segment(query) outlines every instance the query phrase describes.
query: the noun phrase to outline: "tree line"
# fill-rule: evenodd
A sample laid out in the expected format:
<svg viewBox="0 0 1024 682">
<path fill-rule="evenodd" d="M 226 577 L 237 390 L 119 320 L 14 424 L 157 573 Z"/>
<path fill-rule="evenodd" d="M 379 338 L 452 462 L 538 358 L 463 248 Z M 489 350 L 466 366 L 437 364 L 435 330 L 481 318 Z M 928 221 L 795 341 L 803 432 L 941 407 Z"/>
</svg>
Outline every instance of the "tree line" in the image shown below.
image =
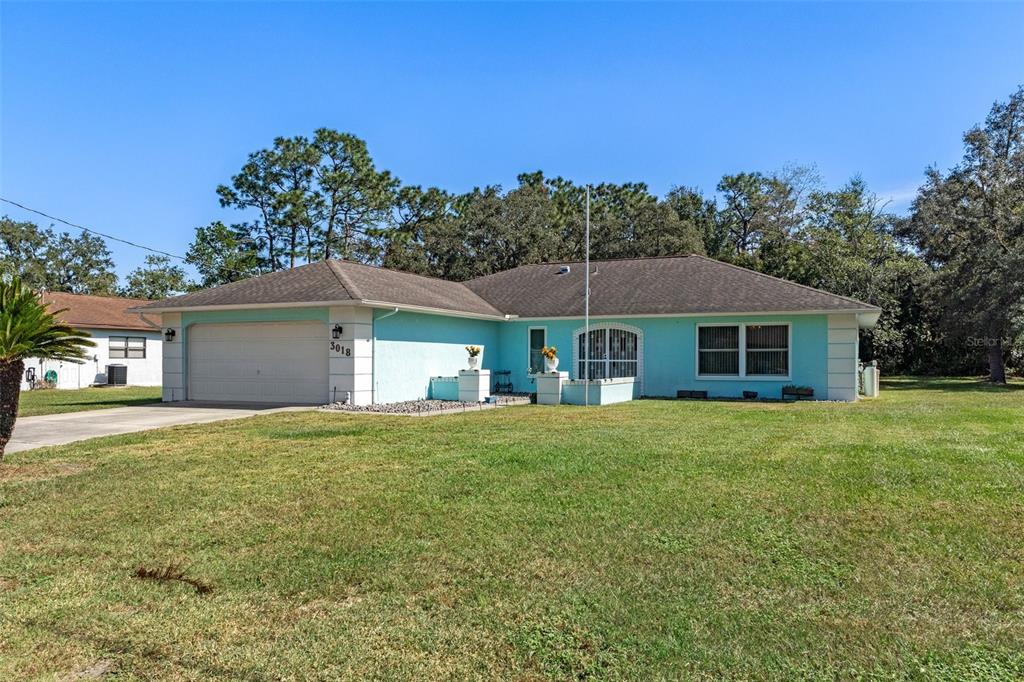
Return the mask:
<svg viewBox="0 0 1024 682">
<path fill-rule="evenodd" d="M 51 228 L 42 228 L 30 221 L 17 221 L 5 216 L 0 219 L 0 278 L 8 279 L 13 275 L 19 276 L 26 286 L 37 291 L 54 291 L 105 296 L 121 296 L 144 299 L 155 299 L 186 291 L 192 287 L 183 268 L 172 263 L 170 257 L 159 255 L 146 256 L 145 265 L 130 272 L 123 285 L 119 285 L 114 262 L 108 247 L 102 238 L 86 232 L 74 236 L 66 232 L 56 232 Z"/>
<path fill-rule="evenodd" d="M 792 167 L 772 172 L 744 172 L 723 177 L 712 194 L 681 185 L 659 198 L 643 183 L 602 183 L 591 187 L 591 258 L 604 259 L 699 253 L 882 307 L 880 324 L 862 335 L 862 357 L 877 359 L 889 373 L 974 373 L 985 367 L 994 381 L 1005 381 L 1005 365 L 1024 366 L 1024 91 L 1023 87 L 993 107 L 985 121 L 964 134 L 964 159 L 951 169 L 929 168 L 908 216 L 897 215 L 856 176 L 840 187 L 825 187 L 812 168 Z M 185 259 L 198 271 L 199 281 L 188 283 L 181 268 L 155 255 L 131 275 L 121 293 L 154 298 L 189 288 L 204 288 L 322 259 L 341 258 L 460 281 L 525 264 L 583 258 L 586 186 L 539 171 L 521 174 L 512 189 L 490 184 L 461 194 L 402 183 L 394 174 L 376 166 L 363 140 L 351 134 L 320 128 L 312 136 L 278 137 L 269 148 L 253 152 L 230 182 L 215 188 L 222 207 L 236 210 L 241 219 L 198 227 Z M 112 264 L 103 241 L 86 233 L 76 239 L 4 219 L 0 265 L 22 262 L 35 278 L 29 284 L 52 289 L 114 291 Z"/>
</svg>

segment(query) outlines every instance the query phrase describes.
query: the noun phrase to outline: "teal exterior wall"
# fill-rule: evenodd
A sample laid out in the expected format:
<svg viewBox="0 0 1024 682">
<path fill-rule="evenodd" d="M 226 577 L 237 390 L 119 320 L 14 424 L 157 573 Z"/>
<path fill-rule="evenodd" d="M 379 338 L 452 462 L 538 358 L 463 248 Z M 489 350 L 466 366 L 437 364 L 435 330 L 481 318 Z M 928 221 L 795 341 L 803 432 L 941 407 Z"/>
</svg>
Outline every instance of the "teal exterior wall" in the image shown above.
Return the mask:
<svg viewBox="0 0 1024 682">
<path fill-rule="evenodd" d="M 696 379 L 696 324 L 691 325 L 685 352 L 688 361 L 684 370 L 691 383 L 680 388 L 695 390 L 708 390 L 709 396 L 740 397 L 745 390 L 758 392 L 760 398 L 781 398 L 781 390 L 784 385 L 792 384 L 814 388 L 816 398 L 825 399 L 828 392 L 828 324 L 826 315 L 804 316 L 793 316 L 718 318 L 701 321 L 706 323 L 727 322 L 788 322 L 792 325 L 791 338 L 791 368 L 790 378 L 786 380 L 766 379 L 719 380 Z M 674 389 L 670 395 L 675 396 Z"/>
<path fill-rule="evenodd" d="M 761 397 L 781 397 L 781 387 L 790 383 L 814 387 L 816 397 L 825 397 L 827 393 L 827 366 L 828 328 L 826 315 L 773 315 L 769 316 L 629 318 L 592 320 L 592 326 L 612 322 L 639 328 L 643 331 L 643 352 L 644 374 L 642 394 L 646 396 L 675 397 L 677 389 L 705 390 L 713 397 L 741 397 L 744 390 L 757 391 Z M 763 323 L 788 323 L 792 324 L 791 374 L 788 380 L 734 379 L 697 379 L 696 374 L 696 330 L 698 324 L 721 324 L 730 322 Z M 500 323 L 499 356 L 490 366 L 495 369 L 510 369 L 515 391 L 533 392 L 536 388 L 528 374 L 528 335 L 530 327 L 546 327 L 548 344 L 559 349 L 560 370 L 568 371 L 572 379 L 578 378 L 572 359 L 573 333 L 584 325 L 581 319 L 551 319 L 544 321 L 513 321 Z"/>
<path fill-rule="evenodd" d="M 374 310 L 373 377 L 375 402 L 383 403 L 424 398 L 430 396 L 430 378 L 434 376 L 456 376 L 459 370 L 467 368 L 466 345 L 478 345 L 484 348 L 482 369 L 494 369 L 500 356 L 498 327 L 505 322 L 494 320 L 483 320 L 401 311 L 393 315 L 387 310 Z"/>
<path fill-rule="evenodd" d="M 675 397 L 677 390 L 705 390 L 713 397 L 740 397 L 745 390 L 757 391 L 761 397 L 778 398 L 785 383 L 814 387 L 815 397 L 824 398 L 828 395 L 828 318 L 824 315 L 632 318 L 592 320 L 593 326 L 614 321 L 643 331 L 643 396 Z M 375 402 L 391 402 L 431 396 L 431 376 L 456 376 L 459 370 L 467 367 L 465 345 L 478 345 L 484 348 L 482 369 L 510 370 L 515 392 L 534 392 L 536 388 L 528 373 L 529 328 L 545 327 L 548 345 L 558 346 L 561 370 L 570 372 L 570 378 L 578 378 L 572 359 L 574 332 L 584 325 L 581 319 L 517 320 L 482 320 L 450 316 L 378 309 L 373 311 L 373 386 Z M 731 323 L 791 323 L 791 376 L 787 379 L 700 379 L 696 377 L 696 325 Z M 200 323 L 270 322 L 312 320 L 328 323 L 330 312 L 326 307 L 276 308 L 182 313 L 181 328 L 186 388 L 189 327 Z"/>
</svg>

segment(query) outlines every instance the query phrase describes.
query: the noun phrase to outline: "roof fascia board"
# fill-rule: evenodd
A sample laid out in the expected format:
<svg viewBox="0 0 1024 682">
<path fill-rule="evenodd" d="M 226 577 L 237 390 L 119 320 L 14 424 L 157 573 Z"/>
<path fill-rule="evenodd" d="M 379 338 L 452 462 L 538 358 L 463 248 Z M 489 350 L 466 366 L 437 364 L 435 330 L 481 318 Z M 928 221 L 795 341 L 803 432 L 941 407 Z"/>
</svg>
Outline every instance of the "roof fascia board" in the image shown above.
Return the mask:
<svg viewBox="0 0 1024 682">
<path fill-rule="evenodd" d="M 382 301 L 341 299 L 333 301 L 321 301 L 212 305 L 142 308 L 128 309 L 132 312 L 150 313 L 206 312 L 213 311 L 260 309 L 347 306 L 378 308 L 397 308 L 404 311 L 472 318 L 476 319 L 499 320 L 507 319 L 505 315 L 476 313 L 454 310 L 394 303 Z"/>
<path fill-rule="evenodd" d="M 65 323 L 74 328 L 82 330 L 95 329 L 118 331 L 116 330 L 135 331 L 143 331 L 157 333 L 161 332 L 161 327 L 157 325 L 137 326 L 115 325 L 110 325 L 91 323 Z"/>
<path fill-rule="evenodd" d="M 344 305 L 352 305 L 359 302 L 349 299 L 331 301 L 315 301 L 235 304 L 220 304 L 184 306 L 132 308 L 128 311 L 143 314 L 156 313 L 197 312 L 212 311 L 258 309 L 283 308 L 299 308 Z"/>
<path fill-rule="evenodd" d="M 831 309 L 788 311 L 753 311 L 719 312 L 669 313 L 598 315 L 590 315 L 590 320 L 601 319 L 611 320 L 618 319 L 661 318 L 722 317 L 757 316 L 800 315 L 820 315 L 853 314 L 863 315 L 878 314 L 881 310 L 870 308 L 861 309 Z M 584 315 L 562 316 L 553 315 L 532 317 L 522 316 L 511 318 L 516 321 L 539 321 L 555 319 L 576 320 L 584 320 Z"/>
<path fill-rule="evenodd" d="M 402 311 L 470 318 L 475 319 L 493 320 L 504 321 L 509 317 L 502 314 L 496 314 L 474 313 L 456 310 L 414 305 L 393 303 L 384 301 L 360 300 L 355 304 L 365 307 L 398 309 Z"/>
<path fill-rule="evenodd" d="M 544 316 L 523 316 L 476 313 L 449 309 L 395 303 L 384 301 L 342 299 L 334 301 L 322 301 L 246 304 L 216 305 L 158 308 L 128 309 L 132 312 L 158 313 L 193 312 L 256 309 L 349 306 L 398 309 L 403 311 L 479 319 L 505 321 L 540 321 L 556 319 L 575 320 L 585 319 L 583 315 L 560 316 L 556 315 Z M 773 311 L 702 312 L 686 313 L 657 313 L 637 314 L 591 315 L 589 319 L 598 320 L 656 318 L 728 317 L 741 316 L 806 315 L 851 314 L 867 316 L 880 314 L 880 310 L 876 308 L 849 309 L 827 309 L 788 311 L 783 310 Z"/>
</svg>

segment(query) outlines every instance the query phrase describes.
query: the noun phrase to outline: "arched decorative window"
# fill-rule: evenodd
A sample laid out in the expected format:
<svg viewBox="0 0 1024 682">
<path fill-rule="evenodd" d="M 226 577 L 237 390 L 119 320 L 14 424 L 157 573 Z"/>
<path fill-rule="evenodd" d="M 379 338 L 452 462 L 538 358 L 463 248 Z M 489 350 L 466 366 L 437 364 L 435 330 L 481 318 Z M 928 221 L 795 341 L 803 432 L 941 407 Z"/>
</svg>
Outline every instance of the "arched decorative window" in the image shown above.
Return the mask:
<svg viewBox="0 0 1024 682">
<path fill-rule="evenodd" d="M 589 360 L 585 359 L 586 354 L 584 329 L 580 328 L 575 331 L 573 352 L 575 375 L 578 379 L 586 377 L 591 379 L 635 377 L 640 384 L 643 377 L 643 333 L 639 328 L 617 323 L 601 323 L 590 326 L 590 337 Z"/>
</svg>

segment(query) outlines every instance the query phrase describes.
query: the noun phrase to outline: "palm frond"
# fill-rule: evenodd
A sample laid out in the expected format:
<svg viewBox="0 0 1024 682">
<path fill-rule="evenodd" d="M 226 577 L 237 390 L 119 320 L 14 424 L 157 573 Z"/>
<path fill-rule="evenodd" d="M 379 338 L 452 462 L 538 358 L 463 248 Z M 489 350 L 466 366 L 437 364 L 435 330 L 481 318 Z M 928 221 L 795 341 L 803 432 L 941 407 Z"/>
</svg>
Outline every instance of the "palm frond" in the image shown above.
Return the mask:
<svg viewBox="0 0 1024 682">
<path fill-rule="evenodd" d="M 87 333 L 60 322 L 56 315 L 64 311 L 49 311 L 38 295 L 23 285 L 20 278 L 14 277 L 7 281 L 0 280 L 0 362 L 9 362 L 33 357 L 77 362 L 85 359 L 87 348 L 94 346 Z"/>
</svg>

